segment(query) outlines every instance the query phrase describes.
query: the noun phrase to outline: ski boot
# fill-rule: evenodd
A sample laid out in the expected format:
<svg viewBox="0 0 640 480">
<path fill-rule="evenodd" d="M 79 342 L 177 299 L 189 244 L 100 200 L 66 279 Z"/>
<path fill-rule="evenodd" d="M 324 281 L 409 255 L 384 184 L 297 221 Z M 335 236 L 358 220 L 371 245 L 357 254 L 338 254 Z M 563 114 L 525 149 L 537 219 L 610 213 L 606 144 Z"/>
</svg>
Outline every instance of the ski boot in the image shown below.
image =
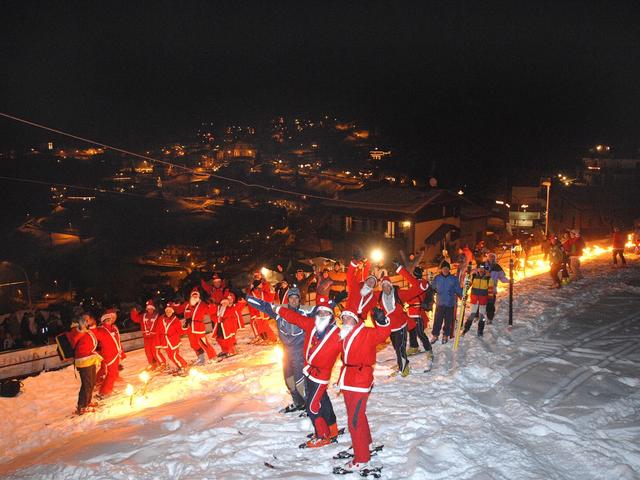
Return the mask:
<svg viewBox="0 0 640 480">
<path fill-rule="evenodd" d="M 418 347 L 409 347 L 406 351 L 407 355 L 410 356 L 414 355 L 418 353 L 419 349 Z"/>
<path fill-rule="evenodd" d="M 194 365 L 199 366 L 205 365 L 206 363 L 206 356 L 204 352 L 199 354 L 197 360 L 194 364 Z"/>
<path fill-rule="evenodd" d="M 320 448 L 335 442 L 329 437 L 321 438 L 313 436 L 312 438 L 305 442 L 299 445 L 299 448 L 303 449 L 308 448 Z"/>
<path fill-rule="evenodd" d="M 374 467 L 367 463 L 357 463 L 352 460 L 347 463 L 344 467 L 334 467 L 333 472 L 334 474 L 341 475 L 352 473 L 359 473 L 363 477 L 367 477 L 370 475 L 374 478 L 381 478 L 381 473 L 382 467 Z"/>
<path fill-rule="evenodd" d="M 285 413 L 283 414 L 291 413 L 303 410 L 305 409 L 305 405 L 297 405 L 293 403 L 279 410 L 279 413 Z"/>
<path fill-rule="evenodd" d="M 448 336 L 443 336 L 441 342 L 442 344 L 446 344 L 448 342 L 449 338 Z"/>
<path fill-rule="evenodd" d="M 430 352 L 426 352 L 427 360 L 427 365 L 424 371 L 425 373 L 431 371 L 433 367 L 433 352 L 429 351 Z"/>
<path fill-rule="evenodd" d="M 410 370 L 409 363 L 407 362 L 404 368 L 401 373 L 402 378 L 403 377 L 407 377 L 410 373 Z"/>
</svg>

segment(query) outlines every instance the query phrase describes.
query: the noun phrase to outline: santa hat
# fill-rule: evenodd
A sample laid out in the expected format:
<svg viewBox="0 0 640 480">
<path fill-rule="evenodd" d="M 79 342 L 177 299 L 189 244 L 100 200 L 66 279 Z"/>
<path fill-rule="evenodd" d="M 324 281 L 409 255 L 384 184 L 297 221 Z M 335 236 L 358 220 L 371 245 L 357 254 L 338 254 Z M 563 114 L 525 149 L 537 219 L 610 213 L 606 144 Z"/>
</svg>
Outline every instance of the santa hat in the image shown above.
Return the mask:
<svg viewBox="0 0 640 480">
<path fill-rule="evenodd" d="M 356 321 L 357 323 L 359 319 L 357 315 L 353 312 L 349 310 L 343 310 L 341 313 L 341 317 L 346 316 L 350 317 Z"/>
<path fill-rule="evenodd" d="M 146 303 L 146 308 L 151 308 L 155 310 L 156 308 L 153 302 L 153 300 L 149 299 Z"/>
<path fill-rule="evenodd" d="M 198 296 L 199 298 L 200 294 L 199 289 L 196 287 L 194 287 L 191 291 L 190 296 Z"/>
<path fill-rule="evenodd" d="M 333 315 L 333 309 L 329 306 L 327 298 L 323 296 L 318 296 L 317 301 L 316 311 L 325 311 L 329 312 Z"/>
<path fill-rule="evenodd" d="M 166 310 L 171 310 L 171 314 L 173 314 L 175 312 L 174 308 L 172 304 L 167 304 L 165 308 L 165 312 L 166 314 Z"/>
<path fill-rule="evenodd" d="M 381 286 L 384 286 L 385 283 L 387 283 L 392 286 L 394 286 L 393 285 L 389 276 L 383 276 L 381 280 Z"/>
<path fill-rule="evenodd" d="M 365 279 L 365 283 L 368 279 L 372 278 L 374 281 L 374 288 L 377 283 L 378 280 L 376 276 L 372 274 L 369 274 Z"/>
<path fill-rule="evenodd" d="M 116 320 L 117 316 L 117 312 L 113 309 L 109 309 L 104 312 L 100 319 L 101 323 L 104 323 L 105 321 L 112 320 Z"/>
<path fill-rule="evenodd" d="M 217 274 L 213 274 L 212 280 L 215 282 L 216 281 L 220 281 L 222 280 L 220 276 Z"/>
</svg>

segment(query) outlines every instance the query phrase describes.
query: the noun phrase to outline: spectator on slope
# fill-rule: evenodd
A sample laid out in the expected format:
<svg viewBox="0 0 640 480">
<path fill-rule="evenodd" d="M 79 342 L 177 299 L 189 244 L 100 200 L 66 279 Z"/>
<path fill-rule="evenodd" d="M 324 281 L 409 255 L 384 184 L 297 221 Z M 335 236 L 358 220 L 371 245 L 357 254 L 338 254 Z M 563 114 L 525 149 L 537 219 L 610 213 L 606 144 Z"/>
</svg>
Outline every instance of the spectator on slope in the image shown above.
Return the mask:
<svg viewBox="0 0 640 480">
<path fill-rule="evenodd" d="M 194 287 L 191 292 L 189 300 L 181 304 L 173 304 L 171 305 L 176 313 L 184 318 L 190 345 L 197 356 L 196 365 L 204 365 L 208 359 L 210 360 L 216 356 L 216 352 L 213 346 L 209 344 L 206 334 L 206 328 L 205 323 L 209 315 L 209 307 L 207 303 L 201 300 L 200 293 L 197 287 Z"/>
<path fill-rule="evenodd" d="M 332 281 L 329 294 L 331 301 L 341 292 L 346 290 L 346 273 L 344 271 L 340 262 L 336 262 L 333 267 L 333 268 L 329 273 L 329 277 Z"/>
<path fill-rule="evenodd" d="M 329 302 L 330 289 L 333 282 L 330 277 L 328 268 L 323 268 L 320 274 L 317 282 L 316 291 L 316 305 Z"/>
<path fill-rule="evenodd" d="M 158 335 L 158 340 L 156 343 L 156 349 L 160 350 L 164 350 L 167 357 L 176 367 L 175 375 L 186 375 L 188 366 L 186 360 L 181 356 L 179 351 L 182 334 L 189 329 L 183 329 L 182 323 L 175 313 L 174 308 L 169 303 L 164 310 L 164 314 L 159 317 L 154 326 Z"/>
<path fill-rule="evenodd" d="M 503 269 L 497 261 L 497 256 L 493 253 L 487 253 L 486 258 L 485 267 L 491 278 L 491 284 L 489 290 L 489 296 L 486 309 L 487 313 L 487 323 L 491 324 L 495 315 L 496 309 L 497 290 L 498 282 L 509 283 L 509 281 Z"/>
<path fill-rule="evenodd" d="M 613 252 L 612 250 L 613 265 L 616 266 L 618 265 L 617 258 L 619 256 L 623 267 L 626 267 L 626 260 L 624 256 L 624 252 L 626 240 L 624 235 L 617 226 L 613 228 L 612 241 Z"/>
<path fill-rule="evenodd" d="M 249 303 L 250 323 L 255 339 L 250 343 L 263 343 L 272 344 L 277 342 L 277 338 L 269 323 L 269 317 L 263 312 Z M 255 272 L 253 281 L 248 290 L 248 295 L 258 298 L 267 302 L 273 302 L 275 297 L 268 282 L 259 272 Z"/>
<path fill-rule="evenodd" d="M 374 382 L 373 370 L 376 363 L 377 347 L 386 341 L 390 334 L 391 322 L 380 308 L 372 309 L 373 328 L 365 326 L 351 310 L 342 311 L 342 326 L 340 332 L 342 351 L 342 365 L 337 384 L 344 399 L 348 417 L 348 427 L 352 442 L 354 457 L 343 468 L 339 467 L 336 473 L 361 472 L 368 467 L 371 455 L 369 448 L 372 442 L 369 424 L 366 412 L 366 407 Z M 349 300 L 349 306 L 354 304 Z"/>
<path fill-rule="evenodd" d="M 81 415 L 92 410 L 96 405 L 92 403 L 93 393 L 96 382 L 96 366 L 100 363 L 101 357 L 95 352 L 99 342 L 90 327 L 95 327 L 95 320 L 92 315 L 86 314 L 81 317 L 76 323 L 73 323 L 70 331 L 66 335 L 74 352 L 74 365 L 77 370 L 80 377 L 81 385 L 78 395 L 77 407 L 76 414 Z"/>
<path fill-rule="evenodd" d="M 489 299 L 489 291 L 491 284 L 491 278 L 488 273 L 484 264 L 480 263 L 472 274 L 471 280 L 470 309 L 470 314 L 466 321 L 464 328 L 463 335 L 467 333 L 471 328 L 474 318 L 478 315 L 478 327 L 477 336 L 483 336 L 486 314 L 486 309 Z"/>
<path fill-rule="evenodd" d="M 550 273 L 553 283 L 552 288 L 561 289 L 561 282 L 559 275 L 562 269 L 564 261 L 565 253 L 561 244 L 557 237 L 553 236 L 550 241 L 549 253 L 550 263 Z"/>
<path fill-rule="evenodd" d="M 294 278 L 291 280 L 290 285 L 295 287 L 299 290 L 301 297 L 301 301 L 306 301 L 308 298 L 308 294 L 310 285 L 316 281 L 316 276 L 315 271 L 308 276 L 305 277 L 305 272 L 301 269 L 297 269 Z"/>
<path fill-rule="evenodd" d="M 212 279 L 212 283 L 210 284 L 203 279 L 201 281 L 201 285 L 203 289 L 208 295 L 210 304 L 219 305 L 221 301 L 227 297 L 230 291 L 226 284 L 220 276 L 216 273 L 214 273 Z"/>
<path fill-rule="evenodd" d="M 432 330 L 431 344 L 437 341 L 440 335 L 441 330 L 443 330 L 442 344 L 447 343 L 452 332 L 457 297 L 461 297 L 463 292 L 457 278 L 450 274 L 450 264 L 444 260 L 440 266 L 441 273 L 437 275 L 434 279 L 432 287 L 436 293 L 436 309 L 434 317 L 434 322 Z"/>
<path fill-rule="evenodd" d="M 577 230 L 571 230 L 570 235 L 571 239 L 570 248 L 568 252 L 570 265 L 570 269 L 573 275 L 573 280 L 580 280 L 582 277 L 580 257 L 582 256 L 585 247 L 585 243 L 581 236 L 580 231 L 576 229 Z"/>
<path fill-rule="evenodd" d="M 241 315 L 242 304 L 235 303 L 235 295 L 230 291 L 227 298 L 220 301 L 219 305 L 209 304 L 210 316 L 214 322 L 213 327 L 212 338 L 216 339 L 222 350 L 218 357 L 224 357 L 236 355 L 236 332 L 242 322 Z"/>
<path fill-rule="evenodd" d="M 272 315 L 273 312 L 288 322 L 298 326 L 305 331 L 304 349 L 305 353 L 305 363 L 302 371 L 306 378 L 305 383 L 306 404 L 307 414 L 314 427 L 314 436 L 308 441 L 300 445 L 300 448 L 316 448 L 328 445 L 337 437 L 338 431 L 335 414 L 327 390 L 334 364 L 342 350 L 342 339 L 340 335 L 340 331 L 335 322 L 333 310 L 329 305 L 321 305 L 316 307 L 314 317 L 309 317 L 291 309 L 284 305 L 273 308 L 267 301 L 250 296 L 246 300 L 251 307 Z"/>
<path fill-rule="evenodd" d="M 130 313 L 130 317 L 133 322 L 139 324 L 143 337 L 145 354 L 148 362 L 148 368 L 153 370 L 159 367 L 162 367 L 167 363 L 160 350 L 156 348 L 158 340 L 158 334 L 155 325 L 158 319 L 158 315 L 153 300 L 149 299 L 146 303 L 145 307 L 145 311 L 142 315 L 134 306 Z"/>
</svg>

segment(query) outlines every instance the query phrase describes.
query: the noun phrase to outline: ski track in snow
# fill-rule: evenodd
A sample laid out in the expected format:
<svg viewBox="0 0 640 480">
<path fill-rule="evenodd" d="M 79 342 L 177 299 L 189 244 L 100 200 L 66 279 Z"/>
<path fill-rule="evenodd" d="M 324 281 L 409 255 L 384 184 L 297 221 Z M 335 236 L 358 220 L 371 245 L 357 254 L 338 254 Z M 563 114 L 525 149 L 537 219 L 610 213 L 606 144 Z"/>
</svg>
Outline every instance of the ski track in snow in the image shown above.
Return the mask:
<svg viewBox="0 0 640 480">
<path fill-rule="evenodd" d="M 476 479 L 640 479 L 640 292 L 638 267 L 611 271 L 602 259 L 585 264 L 586 279 L 559 290 L 547 290 L 547 275 L 514 284 L 514 327 L 507 326 L 507 297 L 502 294 L 494 324 L 487 326 L 482 340 L 475 335 L 476 324 L 461 341 L 457 352 L 452 352 L 453 342 L 434 345 L 435 356 L 433 370 L 423 374 L 425 356 L 410 357 L 412 373 L 408 378 L 389 377 L 395 362 L 390 345 L 379 353 L 375 387 L 367 405 L 374 443 L 386 446 L 372 461 L 383 466 L 383 478 Z M 186 377 L 156 376 L 149 382 L 147 399 L 131 407 L 123 392 L 109 399 L 98 413 L 70 419 L 79 386 L 71 368 L 26 379 L 24 393 L 14 399 L 0 398 L 3 438 L 0 454 L 0 477 L 28 479 L 279 479 L 309 479 L 330 477 L 333 466 L 346 462 L 330 458 L 350 445 L 348 432 L 336 444 L 317 450 L 298 450 L 310 428 L 309 419 L 275 413 L 289 401 L 279 366 L 272 360 L 272 347 L 250 346 L 247 328 L 239 335 L 241 355 L 197 369 L 200 375 Z M 122 392 L 127 381 L 139 387 L 137 375 L 145 365 L 144 351 L 129 353 L 118 389 Z M 332 386 L 329 391 L 341 427 L 346 425 L 345 404 Z M 181 351 L 193 358 L 185 339 Z"/>
</svg>

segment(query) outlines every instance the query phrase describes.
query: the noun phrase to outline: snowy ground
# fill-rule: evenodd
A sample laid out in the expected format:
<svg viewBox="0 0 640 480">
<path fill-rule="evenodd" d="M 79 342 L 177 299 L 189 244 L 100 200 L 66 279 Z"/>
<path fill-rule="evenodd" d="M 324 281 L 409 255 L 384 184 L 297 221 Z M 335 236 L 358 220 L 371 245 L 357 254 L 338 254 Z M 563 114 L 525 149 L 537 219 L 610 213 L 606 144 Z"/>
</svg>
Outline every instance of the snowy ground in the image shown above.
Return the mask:
<svg viewBox="0 0 640 480">
<path fill-rule="evenodd" d="M 506 326 L 507 301 L 499 305 L 496 324 L 488 327 L 483 339 L 476 338 L 475 329 L 465 337 L 454 354 L 451 343 L 437 346 L 433 372 L 421 374 L 424 355 L 411 357 L 413 372 L 408 378 L 388 377 L 394 362 L 391 346 L 381 352 L 368 410 L 374 442 L 386 445 L 375 461 L 384 466 L 383 478 L 538 479 L 640 479 L 640 268 L 612 270 L 602 258 L 586 264 L 586 279 L 560 290 L 549 290 L 547 275 L 525 280 L 515 285 L 515 326 Z M 203 367 L 188 378 L 156 377 L 150 382 L 146 399 L 138 397 L 132 407 L 123 393 L 109 401 L 100 413 L 70 419 L 79 386 L 71 368 L 26 379 L 24 393 L 15 399 L 0 399 L 2 442 L 0 449 L 0 476 L 11 478 L 61 479 L 322 478 L 338 463 L 330 457 L 350 445 L 348 433 L 340 438 L 340 444 L 311 451 L 296 448 L 310 430 L 308 419 L 274 413 L 289 401 L 271 347 L 250 347 L 246 330 L 241 337 L 241 356 Z M 124 372 L 125 381 L 140 386 L 137 374 L 144 366 L 142 351 L 129 354 Z M 340 427 L 345 425 L 345 409 L 341 398 L 331 391 Z"/>
</svg>

